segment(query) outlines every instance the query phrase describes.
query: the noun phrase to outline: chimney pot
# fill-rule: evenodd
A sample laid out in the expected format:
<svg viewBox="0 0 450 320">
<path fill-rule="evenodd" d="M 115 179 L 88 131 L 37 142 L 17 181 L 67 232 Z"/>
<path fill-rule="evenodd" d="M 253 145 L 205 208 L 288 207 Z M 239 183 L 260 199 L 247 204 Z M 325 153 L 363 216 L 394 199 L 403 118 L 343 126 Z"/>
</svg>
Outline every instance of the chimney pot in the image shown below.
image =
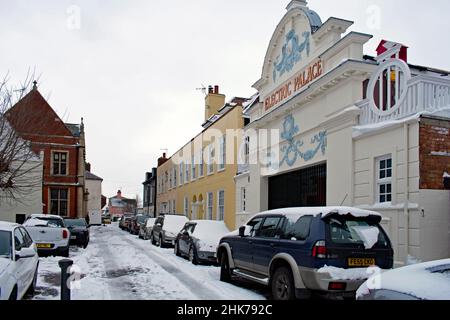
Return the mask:
<svg viewBox="0 0 450 320">
<path fill-rule="evenodd" d="M 214 92 L 215 94 L 219 94 L 219 87 L 217 84 L 214 88 Z"/>
<path fill-rule="evenodd" d="M 212 86 L 209 86 L 208 91 L 209 94 L 213 94 L 214 90 Z"/>
</svg>

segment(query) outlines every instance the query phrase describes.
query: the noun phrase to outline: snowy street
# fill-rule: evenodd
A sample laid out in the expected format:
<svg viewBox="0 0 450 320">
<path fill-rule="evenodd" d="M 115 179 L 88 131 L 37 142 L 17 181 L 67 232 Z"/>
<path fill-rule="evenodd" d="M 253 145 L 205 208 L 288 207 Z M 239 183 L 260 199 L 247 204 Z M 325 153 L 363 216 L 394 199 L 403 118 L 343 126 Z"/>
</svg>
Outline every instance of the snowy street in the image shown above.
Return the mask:
<svg viewBox="0 0 450 320">
<path fill-rule="evenodd" d="M 75 287 L 72 291 L 72 300 L 263 300 L 267 294 L 263 287 L 258 287 L 244 283 L 235 286 L 219 281 L 220 268 L 211 266 L 195 266 L 188 261 L 175 256 L 172 249 L 162 249 L 151 245 L 150 241 L 144 241 L 119 229 L 117 224 L 107 226 L 91 228 L 91 240 L 87 249 L 75 248 L 71 249 L 70 259 L 74 261 L 75 269 L 80 273 L 72 277 L 80 280 L 75 282 Z M 40 258 L 38 288 L 33 300 L 59 300 L 60 274 L 58 263 L 61 257 Z"/>
</svg>

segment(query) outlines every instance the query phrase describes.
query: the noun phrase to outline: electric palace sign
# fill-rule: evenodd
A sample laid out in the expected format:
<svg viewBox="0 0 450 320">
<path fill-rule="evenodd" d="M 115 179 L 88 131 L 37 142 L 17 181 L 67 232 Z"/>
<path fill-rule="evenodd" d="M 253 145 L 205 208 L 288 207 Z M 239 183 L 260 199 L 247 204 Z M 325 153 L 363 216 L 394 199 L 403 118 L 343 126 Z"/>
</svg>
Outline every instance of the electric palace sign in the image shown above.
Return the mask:
<svg viewBox="0 0 450 320">
<path fill-rule="evenodd" d="M 267 111 L 278 105 L 294 95 L 306 86 L 318 78 L 323 75 L 323 65 L 322 60 L 319 59 L 314 63 L 309 66 L 298 73 L 282 85 L 276 89 L 264 99 L 265 109 Z"/>
</svg>

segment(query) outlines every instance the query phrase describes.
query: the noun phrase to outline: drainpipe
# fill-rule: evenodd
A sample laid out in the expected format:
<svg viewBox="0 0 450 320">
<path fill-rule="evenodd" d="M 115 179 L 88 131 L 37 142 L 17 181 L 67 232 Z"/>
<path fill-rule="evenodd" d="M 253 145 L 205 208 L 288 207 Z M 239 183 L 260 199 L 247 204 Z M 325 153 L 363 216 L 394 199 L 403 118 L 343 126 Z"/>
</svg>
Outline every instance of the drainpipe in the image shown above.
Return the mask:
<svg viewBox="0 0 450 320">
<path fill-rule="evenodd" d="M 405 236 L 406 241 L 405 246 L 406 246 L 406 250 L 405 265 L 408 261 L 409 253 L 409 245 L 410 241 L 409 236 L 409 199 L 409 124 L 405 122 L 404 127 L 404 136 L 405 158 L 405 167 L 404 171 L 405 181 L 405 195 L 404 208 L 405 224 L 406 238 Z"/>
</svg>

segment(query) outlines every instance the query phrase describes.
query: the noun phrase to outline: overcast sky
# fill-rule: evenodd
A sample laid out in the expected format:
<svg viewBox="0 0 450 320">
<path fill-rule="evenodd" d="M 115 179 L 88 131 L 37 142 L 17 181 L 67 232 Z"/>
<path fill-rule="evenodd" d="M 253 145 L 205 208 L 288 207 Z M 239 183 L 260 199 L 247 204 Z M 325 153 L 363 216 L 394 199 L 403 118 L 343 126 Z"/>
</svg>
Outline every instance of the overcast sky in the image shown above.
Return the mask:
<svg viewBox="0 0 450 320">
<path fill-rule="evenodd" d="M 24 78 L 29 67 L 35 68 L 41 79 L 39 89 L 58 113 L 66 122 L 78 122 L 84 116 L 87 135 L 87 160 L 92 164 L 93 172 L 104 178 L 104 194 L 111 197 L 120 187 L 125 195 L 132 197 L 139 193 L 141 197 L 144 174 L 154 166 L 163 149 L 168 149 L 171 155 L 201 130 L 204 114 L 204 95 L 195 88 L 217 84 L 228 98 L 235 96 L 251 96 L 255 91 L 251 87 L 259 78 L 268 43 L 277 24 L 285 13 L 285 8 L 289 1 L 271 0 L 129 0 L 39 0 L 0 0 L 0 77 L 9 72 L 12 85 Z M 373 34 L 374 37 L 366 48 L 366 54 L 374 55 L 374 49 L 382 38 L 404 43 L 409 46 L 409 62 L 450 70 L 450 44 L 448 34 L 450 30 L 450 0 L 417 1 L 411 0 L 311 0 L 308 7 L 317 11 L 323 21 L 332 16 L 356 21 L 351 30 Z"/>
</svg>

